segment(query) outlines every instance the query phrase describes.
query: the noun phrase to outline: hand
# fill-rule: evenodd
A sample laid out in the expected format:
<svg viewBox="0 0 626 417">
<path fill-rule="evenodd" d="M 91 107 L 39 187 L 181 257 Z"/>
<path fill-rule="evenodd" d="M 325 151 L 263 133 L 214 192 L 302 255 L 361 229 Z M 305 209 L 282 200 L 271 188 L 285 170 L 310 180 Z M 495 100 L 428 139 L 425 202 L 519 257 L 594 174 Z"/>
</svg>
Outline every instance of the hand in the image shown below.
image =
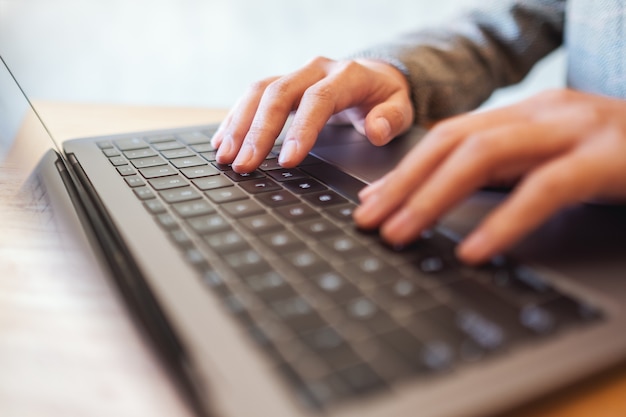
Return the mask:
<svg viewBox="0 0 626 417">
<path fill-rule="evenodd" d="M 626 101 L 566 90 L 557 90 L 544 93 L 509 107 L 454 117 L 435 126 L 393 171 L 360 192 L 362 204 L 355 212 L 356 223 L 365 228 L 380 228 L 383 238 L 395 244 L 405 244 L 415 239 L 422 230 L 430 226 L 449 209 L 480 187 L 496 183 L 519 181 L 510 196 L 487 216 L 457 248 L 457 255 L 464 261 L 471 264 L 480 263 L 505 250 L 561 208 L 592 199 L 626 199 Z"/>
<path fill-rule="evenodd" d="M 231 163 L 236 172 L 249 172 L 257 168 L 270 151 L 291 112 L 296 111 L 294 118 L 285 138 L 278 163 L 286 167 L 293 167 L 302 161 L 314 144 L 320 131 L 333 115 L 335 120 L 349 121 L 374 144 L 382 145 L 412 126 L 414 113 L 410 99 L 410 89 L 404 74 L 389 64 L 371 60 L 335 61 L 325 58 L 316 58 L 298 71 L 282 77 L 273 77 L 254 84 L 230 112 L 212 139 L 212 143 L 218 150 L 216 157 L 219 163 Z"/>
</svg>

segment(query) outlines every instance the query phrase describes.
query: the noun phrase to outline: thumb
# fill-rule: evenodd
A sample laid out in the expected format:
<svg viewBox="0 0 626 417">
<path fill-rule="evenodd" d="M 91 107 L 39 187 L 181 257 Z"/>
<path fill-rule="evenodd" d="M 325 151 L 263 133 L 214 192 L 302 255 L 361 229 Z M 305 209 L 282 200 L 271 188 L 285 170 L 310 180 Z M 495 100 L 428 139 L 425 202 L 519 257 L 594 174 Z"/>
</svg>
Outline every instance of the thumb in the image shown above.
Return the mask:
<svg viewBox="0 0 626 417">
<path fill-rule="evenodd" d="M 365 134 L 374 145 L 381 146 L 386 144 L 392 139 L 410 128 L 413 122 L 413 109 L 409 100 L 404 98 L 392 97 L 390 99 L 375 106 L 366 116 L 364 126 Z"/>
</svg>

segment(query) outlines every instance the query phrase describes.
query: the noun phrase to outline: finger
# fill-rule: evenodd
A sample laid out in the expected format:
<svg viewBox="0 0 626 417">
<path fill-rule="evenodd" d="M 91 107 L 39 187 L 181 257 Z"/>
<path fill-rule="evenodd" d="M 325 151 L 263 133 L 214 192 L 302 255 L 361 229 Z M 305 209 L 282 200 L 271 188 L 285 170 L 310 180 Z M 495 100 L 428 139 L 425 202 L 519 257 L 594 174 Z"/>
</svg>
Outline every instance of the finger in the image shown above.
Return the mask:
<svg viewBox="0 0 626 417">
<path fill-rule="evenodd" d="M 344 70 L 329 76 L 308 88 L 304 93 L 282 146 L 278 161 L 284 167 L 293 167 L 303 160 L 306 155 L 312 148 L 322 128 L 334 113 L 347 109 L 351 103 L 347 97 L 356 88 L 363 87 L 358 85 L 352 86 L 350 82 L 350 77 L 346 77 Z"/>
<path fill-rule="evenodd" d="M 383 177 L 371 183 L 367 186 L 359 191 L 358 196 L 362 204 L 369 198 L 369 196 L 373 195 L 378 192 L 381 188 L 385 186 L 385 177 Z"/>
<path fill-rule="evenodd" d="M 218 127 L 218 128 L 211 138 L 211 144 L 215 150 L 219 148 L 223 140 L 224 132 L 227 128 L 227 126 L 231 124 L 233 116 L 233 108 L 227 114 Z"/>
<path fill-rule="evenodd" d="M 593 197 L 601 190 L 606 181 L 602 174 L 605 170 L 606 159 L 583 151 L 577 151 L 565 155 L 545 164 L 527 177 L 518 187 L 513 194 L 483 221 L 472 234 L 461 243 L 457 250 L 458 256 L 467 263 L 474 264 L 480 263 L 505 250 L 529 232 L 537 227 L 560 209 Z"/>
<path fill-rule="evenodd" d="M 243 140 L 251 125 L 259 105 L 261 99 L 267 87 L 271 82 L 275 81 L 278 77 L 272 77 L 256 83 L 251 86 L 248 91 L 236 104 L 229 113 L 226 120 L 221 125 L 215 141 L 218 148 L 216 159 L 218 163 L 231 163 L 234 159 L 238 151 Z"/>
<path fill-rule="evenodd" d="M 516 125 L 507 125 L 474 134 L 462 143 L 423 185 L 419 190 L 415 191 L 400 209 L 386 220 L 382 226 L 381 233 L 386 240 L 399 244 L 404 244 L 413 240 L 424 229 L 430 226 L 452 207 L 480 187 L 489 183 L 493 177 L 500 177 L 500 170 L 508 171 L 512 163 L 519 167 L 521 161 L 526 161 L 527 166 L 535 166 L 538 162 L 567 151 L 572 147 L 568 128 L 558 130 L 561 124 L 554 123 L 547 125 L 540 124 L 528 125 L 524 123 Z M 544 136 L 546 132 L 553 134 L 549 139 Z"/>
<path fill-rule="evenodd" d="M 236 150 L 237 155 L 233 162 L 233 169 L 239 172 L 249 172 L 257 167 L 270 151 L 276 139 L 281 132 L 290 113 L 298 107 L 302 97 L 310 86 L 314 85 L 324 78 L 333 62 L 325 58 L 318 58 L 299 70 L 278 79 L 269 84 L 263 93 L 258 107 L 245 137 Z"/>
<path fill-rule="evenodd" d="M 413 122 L 413 108 L 409 98 L 406 94 L 398 92 L 382 103 L 373 107 L 366 117 L 364 126 L 365 134 L 372 143 L 376 145 L 381 146 L 387 143 L 392 139 L 409 129 Z"/>
<path fill-rule="evenodd" d="M 386 187 L 371 195 L 368 194 L 368 199 L 354 213 L 355 220 L 360 227 L 369 229 L 377 227 L 403 204 L 409 195 L 419 188 L 458 145 L 475 132 L 487 131 L 494 126 L 507 125 L 528 121 L 531 116 L 528 110 L 528 106 L 524 103 L 519 105 L 511 106 L 485 112 L 472 113 L 454 117 L 441 122 L 428 132 L 417 146 L 415 146 L 392 173 Z"/>
<path fill-rule="evenodd" d="M 335 62 L 333 68 L 326 78 L 308 88 L 303 96 L 290 128 L 286 135 L 286 139 L 279 157 L 279 162 L 285 167 L 294 166 L 302 160 L 311 149 L 319 133 L 323 127 L 333 115 L 342 112 L 352 122 L 355 127 L 365 133 L 364 116 L 378 103 L 386 101 L 400 88 L 380 73 L 355 61 Z M 408 107 L 412 108 L 409 102 Z"/>
</svg>

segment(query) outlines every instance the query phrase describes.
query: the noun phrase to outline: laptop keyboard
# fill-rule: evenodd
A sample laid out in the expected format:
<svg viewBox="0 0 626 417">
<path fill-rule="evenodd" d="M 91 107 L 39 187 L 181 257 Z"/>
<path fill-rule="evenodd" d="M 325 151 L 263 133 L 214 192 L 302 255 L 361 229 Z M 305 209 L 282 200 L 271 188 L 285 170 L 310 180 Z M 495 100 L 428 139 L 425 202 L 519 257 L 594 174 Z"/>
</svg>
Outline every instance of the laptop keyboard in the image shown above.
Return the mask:
<svg viewBox="0 0 626 417">
<path fill-rule="evenodd" d="M 364 184 L 311 155 L 296 169 L 283 169 L 277 162 L 275 149 L 257 171 L 242 175 L 215 161 L 215 151 L 209 143 L 212 131 L 204 130 L 169 135 L 102 141 L 97 145 L 145 207 L 197 271 L 210 290 L 221 302 L 307 405 L 319 409 L 365 393 L 385 392 L 407 379 L 428 380 L 488 359 L 581 325 L 599 321 L 603 314 L 596 308 L 556 289 L 530 268 L 500 257 L 489 264 L 473 269 L 458 262 L 453 254 L 455 243 L 443 229 L 428 230 L 413 244 L 393 249 L 382 242 L 377 233 L 358 230 L 351 219 L 358 191 Z"/>
</svg>

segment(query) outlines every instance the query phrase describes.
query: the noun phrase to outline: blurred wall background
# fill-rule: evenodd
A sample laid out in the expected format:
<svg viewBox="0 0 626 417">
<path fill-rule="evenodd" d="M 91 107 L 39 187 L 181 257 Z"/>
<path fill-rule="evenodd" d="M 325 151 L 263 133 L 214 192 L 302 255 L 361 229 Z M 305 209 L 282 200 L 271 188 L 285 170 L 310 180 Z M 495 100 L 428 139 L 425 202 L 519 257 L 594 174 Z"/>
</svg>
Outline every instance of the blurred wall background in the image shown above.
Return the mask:
<svg viewBox="0 0 626 417">
<path fill-rule="evenodd" d="M 136 104 L 230 107 L 253 80 L 294 70 L 316 55 L 340 58 L 369 45 L 390 39 L 399 34 L 426 25 L 434 25 L 478 0 L 439 0 L 435 2 L 422 0 L 317 0 L 313 1 L 269 0 L 0 0 L 0 44 L 3 53 L 32 97 L 54 100 Z M 496 105 L 517 99 L 540 89 L 561 84 L 563 69 L 562 53 L 556 53 L 537 69 L 522 87 L 514 88 L 497 95 L 490 105 Z"/>
</svg>

